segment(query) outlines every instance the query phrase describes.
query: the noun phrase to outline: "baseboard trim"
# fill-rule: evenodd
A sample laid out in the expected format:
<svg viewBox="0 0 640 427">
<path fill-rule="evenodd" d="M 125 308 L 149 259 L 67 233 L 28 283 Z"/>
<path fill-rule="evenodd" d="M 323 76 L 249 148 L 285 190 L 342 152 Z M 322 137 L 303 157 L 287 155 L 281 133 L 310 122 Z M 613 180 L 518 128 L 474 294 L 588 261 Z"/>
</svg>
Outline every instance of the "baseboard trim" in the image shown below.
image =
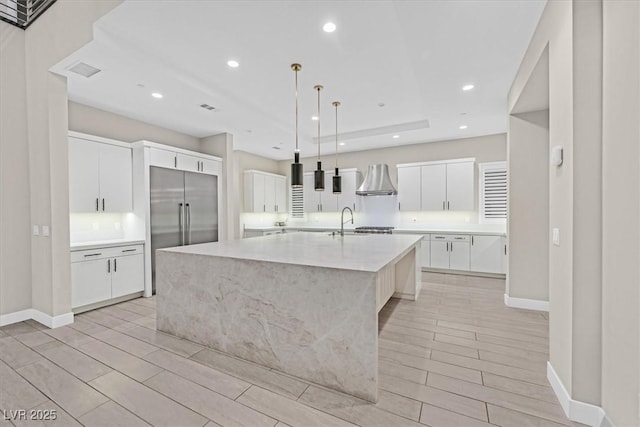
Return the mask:
<svg viewBox="0 0 640 427">
<path fill-rule="evenodd" d="M 594 427 L 605 427 L 612 426 L 612 424 L 601 407 L 572 399 L 549 361 L 547 363 L 547 378 L 567 417 L 571 420 Z"/>
<path fill-rule="evenodd" d="M 32 309 L 27 309 L 19 311 L 2 315 L 0 315 L 0 326 L 3 326 L 27 320 L 32 319 Z"/>
<path fill-rule="evenodd" d="M 32 319 L 52 329 L 70 324 L 74 322 L 74 316 L 72 312 L 56 316 L 51 316 L 35 309 L 27 309 L 16 312 L 3 315 L 0 316 L 0 326 L 3 326 L 27 320 Z"/>
<path fill-rule="evenodd" d="M 509 307 L 549 312 L 549 303 L 548 301 L 528 299 L 522 298 L 511 297 L 505 293 L 504 296 L 504 304 Z"/>
</svg>

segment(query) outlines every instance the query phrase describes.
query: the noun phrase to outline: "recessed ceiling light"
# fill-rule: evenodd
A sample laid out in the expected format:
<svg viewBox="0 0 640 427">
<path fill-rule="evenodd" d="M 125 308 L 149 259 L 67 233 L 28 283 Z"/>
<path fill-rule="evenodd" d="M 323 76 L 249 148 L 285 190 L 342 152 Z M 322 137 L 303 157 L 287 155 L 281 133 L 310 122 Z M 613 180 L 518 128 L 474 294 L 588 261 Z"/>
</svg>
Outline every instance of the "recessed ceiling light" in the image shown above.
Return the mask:
<svg viewBox="0 0 640 427">
<path fill-rule="evenodd" d="M 468 128 L 468 126 L 466 125 L 462 125 L 458 127 L 460 128 L 459 129 L 463 130 Z"/>
<path fill-rule="evenodd" d="M 325 32 L 330 33 L 334 32 L 336 30 L 336 26 L 335 24 L 331 22 L 328 22 L 324 24 L 323 29 Z"/>
<path fill-rule="evenodd" d="M 393 139 L 397 139 L 401 136 L 397 135 L 393 135 L 392 137 Z"/>
<path fill-rule="evenodd" d="M 315 115 L 311 117 L 311 120 L 316 121 L 320 120 L 319 119 L 317 115 L 316 117 Z"/>
<path fill-rule="evenodd" d="M 232 68 L 236 68 L 239 67 L 239 63 L 235 60 L 228 60 L 227 63 L 228 66 Z"/>
<path fill-rule="evenodd" d="M 344 146 L 346 144 L 344 142 L 340 142 L 339 144 L 340 146 Z"/>
<path fill-rule="evenodd" d="M 463 91 L 468 91 L 473 89 L 474 87 L 474 85 L 472 84 L 466 84 L 468 85 L 464 85 L 462 88 Z"/>
<path fill-rule="evenodd" d="M 154 92 L 150 95 L 153 97 L 159 99 L 163 98 L 163 95 L 160 93 L 158 92 Z"/>
</svg>

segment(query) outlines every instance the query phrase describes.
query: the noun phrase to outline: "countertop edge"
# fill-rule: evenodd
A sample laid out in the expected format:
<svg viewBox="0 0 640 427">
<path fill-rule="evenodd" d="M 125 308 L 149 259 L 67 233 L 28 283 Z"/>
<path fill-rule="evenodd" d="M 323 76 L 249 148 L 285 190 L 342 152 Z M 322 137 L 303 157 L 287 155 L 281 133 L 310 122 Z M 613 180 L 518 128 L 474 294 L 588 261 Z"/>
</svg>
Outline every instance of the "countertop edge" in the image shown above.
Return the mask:
<svg viewBox="0 0 640 427">
<path fill-rule="evenodd" d="M 99 242 L 101 241 L 84 242 L 72 243 L 70 246 L 70 252 L 85 250 L 100 248 L 104 248 L 124 246 L 144 244 L 146 243 L 145 240 L 135 239 L 137 240 L 124 240 L 112 241 L 114 240 L 105 241 Z"/>
</svg>

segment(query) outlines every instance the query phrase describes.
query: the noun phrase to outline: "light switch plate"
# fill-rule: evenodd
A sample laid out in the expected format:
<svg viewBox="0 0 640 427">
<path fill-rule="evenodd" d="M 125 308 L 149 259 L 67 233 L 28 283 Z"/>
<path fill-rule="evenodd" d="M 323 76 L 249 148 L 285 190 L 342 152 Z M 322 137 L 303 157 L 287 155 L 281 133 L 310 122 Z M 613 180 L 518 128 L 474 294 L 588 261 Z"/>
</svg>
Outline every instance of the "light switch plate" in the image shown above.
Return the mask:
<svg viewBox="0 0 640 427">
<path fill-rule="evenodd" d="M 33 234 L 34 236 L 38 236 L 40 235 L 39 226 L 37 225 L 33 225 Z"/>
<path fill-rule="evenodd" d="M 560 233 L 559 228 L 553 228 L 552 231 L 552 236 L 553 244 L 556 246 L 560 246 Z"/>
<path fill-rule="evenodd" d="M 43 225 L 42 228 L 42 235 L 45 237 L 49 237 L 50 233 L 49 226 Z"/>
</svg>

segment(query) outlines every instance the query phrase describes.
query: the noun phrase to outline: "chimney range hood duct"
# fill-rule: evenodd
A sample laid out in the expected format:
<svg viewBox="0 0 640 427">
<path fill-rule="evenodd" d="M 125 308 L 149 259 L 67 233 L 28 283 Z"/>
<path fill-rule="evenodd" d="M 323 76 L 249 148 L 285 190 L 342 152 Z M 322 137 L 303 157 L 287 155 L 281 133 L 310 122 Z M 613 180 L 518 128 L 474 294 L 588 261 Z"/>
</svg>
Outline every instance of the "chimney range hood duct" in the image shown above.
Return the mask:
<svg viewBox="0 0 640 427">
<path fill-rule="evenodd" d="M 390 179 L 388 165 L 386 164 L 376 164 L 372 165 L 369 165 L 366 177 L 362 185 L 357 189 L 356 194 L 366 196 L 392 195 L 396 195 L 397 191 L 393 185 Z"/>
</svg>

